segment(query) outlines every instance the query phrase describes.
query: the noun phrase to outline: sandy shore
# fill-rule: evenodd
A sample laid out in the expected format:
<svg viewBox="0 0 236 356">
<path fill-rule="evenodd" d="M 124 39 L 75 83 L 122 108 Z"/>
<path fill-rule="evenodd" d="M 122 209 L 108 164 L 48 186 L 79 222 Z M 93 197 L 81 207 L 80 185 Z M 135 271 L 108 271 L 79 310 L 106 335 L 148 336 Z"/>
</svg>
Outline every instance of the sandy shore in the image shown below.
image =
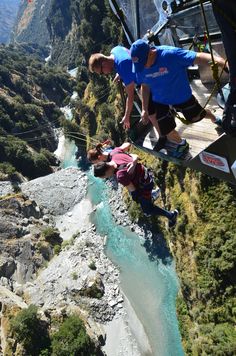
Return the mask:
<svg viewBox="0 0 236 356">
<path fill-rule="evenodd" d="M 107 338 L 106 341 L 106 345 L 102 348 L 108 356 L 151 356 L 152 354 L 151 348 L 149 342 L 142 324 L 135 313 L 135 312 L 126 296 L 123 293 L 124 302 L 124 306 L 125 312 L 123 316 L 116 317 L 110 322 L 105 325 L 104 326 Z"/>
<path fill-rule="evenodd" d="M 89 199 L 85 198 L 87 199 L 84 199 L 79 203 L 73 207 L 73 209 L 64 215 L 63 216 L 59 216 L 55 218 L 56 227 L 59 229 L 61 237 L 62 237 L 64 241 L 69 239 L 75 234 L 82 229 L 87 227 L 89 223 L 89 216 L 93 209 L 92 205 Z"/>
</svg>

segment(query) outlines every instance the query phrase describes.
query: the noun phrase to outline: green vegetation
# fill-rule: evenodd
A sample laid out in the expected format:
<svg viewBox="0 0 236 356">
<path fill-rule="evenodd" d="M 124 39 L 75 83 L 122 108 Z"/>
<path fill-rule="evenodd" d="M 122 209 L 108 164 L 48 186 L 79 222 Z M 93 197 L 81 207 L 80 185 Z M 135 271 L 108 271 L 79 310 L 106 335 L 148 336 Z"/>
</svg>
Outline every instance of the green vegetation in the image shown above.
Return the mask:
<svg viewBox="0 0 236 356">
<path fill-rule="evenodd" d="M 59 330 L 49 335 L 49 325 L 41 321 L 37 314 L 37 307 L 31 304 L 27 309 L 24 309 L 11 319 L 10 326 L 11 332 L 17 343 L 20 343 L 24 349 L 24 354 L 31 356 L 50 356 L 48 355 L 58 356 L 79 355 L 83 356 L 91 355 L 89 356 L 103 355 L 99 347 L 97 347 L 87 334 L 83 321 L 76 315 L 69 316 L 59 325 L 52 325 Z"/>
<path fill-rule="evenodd" d="M 95 270 L 96 270 L 96 265 L 94 261 L 93 261 L 88 265 L 90 269 Z"/>
<path fill-rule="evenodd" d="M 40 320 L 37 315 L 37 307 L 31 304 L 28 308 L 21 311 L 11 320 L 10 327 L 14 337 L 17 342 L 22 344 L 25 350 L 29 356 L 38 356 L 43 349 L 47 349 L 50 345 L 50 341 L 47 329 Z"/>
<path fill-rule="evenodd" d="M 96 347 L 92 341 L 87 334 L 83 323 L 79 317 L 75 316 L 70 316 L 63 322 L 58 331 L 52 337 L 52 356 L 60 356 L 77 355 L 86 356 L 88 355 L 93 356 L 97 355 Z"/>
<path fill-rule="evenodd" d="M 186 355 L 200 354 L 213 355 L 233 355 L 236 347 L 235 319 L 236 315 L 235 280 L 236 267 L 235 263 L 236 259 L 236 230 L 235 226 L 236 208 L 236 190 L 227 184 L 201 174 L 194 173 L 189 170 L 184 171 L 170 165 L 166 178 L 169 183 L 169 195 L 174 205 L 180 209 L 181 215 L 174 233 L 170 238 L 174 246 L 174 255 L 176 256 L 178 272 L 181 282 L 182 298 L 178 298 L 177 308 Z"/>
<path fill-rule="evenodd" d="M 86 297 L 99 299 L 103 297 L 104 291 L 101 290 L 100 286 L 98 286 L 95 282 L 92 286 L 80 291 L 80 295 L 82 296 L 86 296 Z"/>
<path fill-rule="evenodd" d="M 10 163 L 4 162 L 5 163 L 0 163 L 0 180 L 6 180 L 6 178 L 10 179 L 15 175 L 16 171 L 16 170 Z"/>
<path fill-rule="evenodd" d="M 69 239 L 68 240 L 64 240 L 62 243 L 62 248 L 66 248 L 74 244 L 75 239 L 77 235 L 78 234 L 74 235 Z"/>
<path fill-rule="evenodd" d="M 78 278 L 78 274 L 76 272 L 72 272 L 72 276 L 71 274 L 73 280 L 77 280 Z"/>
<path fill-rule="evenodd" d="M 61 245 L 56 244 L 54 247 L 54 253 L 55 255 L 59 255 L 59 254 L 61 251 Z"/>
<path fill-rule="evenodd" d="M 43 230 L 42 234 L 45 240 L 46 241 L 50 243 L 52 245 L 56 245 L 61 244 L 63 240 L 60 236 L 60 233 L 58 229 L 54 228 L 50 226 Z"/>
<path fill-rule="evenodd" d="M 27 54 L 24 49 L 20 48 L 0 46 L 0 84 L 1 88 L 0 93 L 0 160 L 4 165 L 0 165 L 0 173 L 6 173 L 6 164 L 10 164 L 13 167 L 11 171 L 19 172 L 29 178 L 35 178 L 39 176 L 48 174 L 52 172 L 51 165 L 56 165 L 57 161 L 50 151 L 56 150 L 56 139 L 53 129 L 55 127 L 59 127 L 62 114 L 56 104 L 60 104 L 72 92 L 73 82 L 69 76 L 60 69 L 47 66 L 35 56 Z M 7 172 L 10 178 L 12 173 Z"/>
<path fill-rule="evenodd" d="M 111 48 L 119 43 L 127 45 L 121 28 L 109 7 L 108 0 L 67 0 L 53 0 L 48 24 L 56 38 L 52 60 L 66 67 L 78 67 L 76 85 L 60 68 L 48 66 L 31 56 L 27 57 L 24 52 L 15 50 L 11 47 L 0 47 L 0 179 L 14 176 L 17 171 L 30 178 L 49 173 L 52 165 L 57 164 L 51 152 L 55 145 L 52 135 L 52 127 L 62 125 L 66 136 L 76 140 L 76 145 L 85 147 L 90 143 L 90 138 L 101 140 L 111 138 L 116 146 L 125 140 L 126 134 L 118 123 L 124 114 L 119 92 L 109 76 L 100 76 L 88 73 L 87 62 L 91 53 L 96 52 L 110 53 Z M 226 184 L 201 174 L 159 161 L 151 156 L 138 151 L 143 162 L 155 171 L 155 179 L 162 189 L 164 204 L 168 209 L 175 207 L 179 209 L 180 215 L 175 229 L 166 234 L 172 245 L 181 286 L 181 292 L 177 299 L 178 316 L 186 355 L 234 355 L 236 347 L 235 321 L 236 307 L 235 291 L 236 211 L 236 190 Z M 61 334 L 56 333 L 52 343 L 54 355 L 72 354 L 77 347 L 85 346 L 85 355 L 93 355 L 93 351 L 88 351 L 90 341 L 83 335 L 78 342 L 77 337 L 83 328 L 80 323 L 69 319 L 67 328 L 73 331 L 67 333 L 66 326 L 59 330 Z M 157 217 L 147 220 L 142 214 L 138 205 L 131 201 L 126 193 L 124 197 L 132 219 L 151 224 L 152 228 L 161 229 Z M 68 103 L 68 97 L 76 87 L 80 98 L 75 100 L 75 108 L 72 122 L 64 120 L 56 104 Z M 101 298 L 103 294 L 101 285 L 95 283 L 91 288 L 81 292 L 81 295 L 97 298 Z M 56 236 L 55 240 L 54 253 L 58 253 L 61 249 Z M 72 41 L 68 34 L 77 19 Z M 73 243 L 74 239 L 63 242 L 62 247 Z M 23 336 L 19 332 L 19 338 L 24 342 Z M 51 241 L 50 231 L 46 238 Z M 81 137 L 81 133 L 86 136 L 86 141 Z M 45 254 L 49 252 L 45 246 Z"/>
</svg>

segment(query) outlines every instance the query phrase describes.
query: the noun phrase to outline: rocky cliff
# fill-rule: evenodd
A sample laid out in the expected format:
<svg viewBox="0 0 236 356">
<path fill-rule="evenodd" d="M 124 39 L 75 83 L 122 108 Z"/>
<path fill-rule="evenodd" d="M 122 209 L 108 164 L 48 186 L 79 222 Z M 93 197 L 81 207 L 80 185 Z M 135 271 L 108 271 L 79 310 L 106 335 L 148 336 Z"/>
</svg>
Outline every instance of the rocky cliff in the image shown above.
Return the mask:
<svg viewBox="0 0 236 356">
<path fill-rule="evenodd" d="M 47 27 L 46 20 L 50 10 L 51 6 L 51 0 L 32 0 L 30 1 L 26 0 L 22 0 L 20 4 L 19 11 L 17 17 L 13 36 L 12 41 L 18 43 L 30 43 L 37 44 L 43 46 L 49 45 L 50 41 L 49 33 Z"/>
<path fill-rule="evenodd" d="M 0 5 L 0 43 L 8 43 L 10 39 L 10 35 L 14 25 L 16 18 L 18 9 L 20 4 L 20 0 L 1 0 Z"/>
<path fill-rule="evenodd" d="M 86 212 L 84 200 L 87 184 L 87 176 L 76 168 L 71 168 L 21 184 L 21 193 L 15 194 L 10 182 L 2 182 L 0 186 L 0 214 L 1 227 L 0 236 L 1 252 L 0 267 L 1 325 L 1 346 L 3 353 L 12 349 L 14 343 L 9 332 L 9 323 L 8 316 L 31 304 L 38 305 L 42 318 L 50 324 L 50 318 L 57 318 L 74 313 L 78 315 L 84 320 L 89 335 L 98 343 L 104 343 L 105 337 L 104 330 L 100 324 L 112 320 L 114 316 L 123 313 L 122 305 L 123 299 L 118 286 L 118 271 L 107 258 L 103 251 L 104 240 L 96 231 L 95 227 L 88 222 Z M 49 228 L 56 229 L 56 221 L 62 222 L 72 216 L 75 208 L 77 212 L 76 233 L 70 235 L 70 239 L 61 243 L 60 235 L 53 240 L 44 234 Z M 71 227 L 63 224 L 59 224 L 62 237 L 66 229 Z M 78 208 L 82 203 L 83 213 L 78 219 Z M 61 252 L 56 252 L 55 246 L 61 246 Z"/>
</svg>

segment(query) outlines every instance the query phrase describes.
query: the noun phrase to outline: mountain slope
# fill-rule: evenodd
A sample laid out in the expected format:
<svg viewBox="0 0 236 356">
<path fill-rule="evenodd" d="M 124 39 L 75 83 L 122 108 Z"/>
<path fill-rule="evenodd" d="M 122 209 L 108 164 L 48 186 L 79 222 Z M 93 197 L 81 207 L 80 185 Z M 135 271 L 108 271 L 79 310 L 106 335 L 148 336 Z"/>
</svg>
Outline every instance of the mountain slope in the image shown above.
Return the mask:
<svg viewBox="0 0 236 356">
<path fill-rule="evenodd" d="M 51 172 L 50 164 L 55 165 L 55 160 L 49 152 L 44 150 L 54 151 L 57 146 L 57 139 L 53 129 L 61 124 L 59 119 L 62 115 L 58 105 L 62 105 L 63 100 L 72 93 L 73 82 L 68 75 L 58 69 L 52 68 L 45 66 L 45 62 L 32 55 L 26 55 L 25 51 L 21 49 L 17 49 L 12 47 L 0 46 L 0 146 L 0 178 L 6 174 L 12 176 L 16 171 L 30 178 L 34 178 Z"/>
<path fill-rule="evenodd" d="M 18 43 L 35 43 L 42 46 L 48 45 L 50 41 L 49 34 L 47 28 L 46 19 L 48 15 L 49 11 L 51 7 L 51 0 L 39 0 L 35 1 L 33 0 L 30 2 L 27 0 L 22 0 L 20 5 L 14 30 L 13 41 L 16 41 Z"/>
<path fill-rule="evenodd" d="M 1 0 L 0 3 L 0 43 L 8 43 L 8 42 L 10 38 L 10 34 L 13 28 L 14 24 L 17 14 L 18 9 L 20 4 L 20 0 Z"/>
</svg>

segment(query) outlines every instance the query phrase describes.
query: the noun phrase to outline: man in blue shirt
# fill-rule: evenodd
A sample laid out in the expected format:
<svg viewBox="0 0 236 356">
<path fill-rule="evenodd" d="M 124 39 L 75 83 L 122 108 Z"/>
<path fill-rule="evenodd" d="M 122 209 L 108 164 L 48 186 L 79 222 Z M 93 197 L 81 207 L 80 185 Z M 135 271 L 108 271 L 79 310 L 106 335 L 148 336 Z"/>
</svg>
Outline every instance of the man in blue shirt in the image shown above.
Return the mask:
<svg viewBox="0 0 236 356">
<path fill-rule="evenodd" d="M 89 70 L 98 74 L 110 74 L 114 70 L 116 71 L 124 83 L 127 96 L 125 112 L 124 116 L 121 122 L 123 123 L 124 128 L 130 128 L 130 116 L 133 106 L 134 97 L 135 75 L 132 71 L 132 63 L 130 55 L 130 51 L 126 48 L 122 46 L 115 46 L 111 51 L 110 55 L 106 56 L 100 53 L 96 53 L 91 55 L 89 59 Z M 119 78 L 116 76 L 114 80 L 116 81 Z"/>
<path fill-rule="evenodd" d="M 137 76 L 137 83 L 144 85 L 143 96 L 143 102 L 145 115 L 154 113 L 155 111 L 162 135 L 166 135 L 172 131 L 176 126 L 175 120 L 173 115 L 170 111 L 170 105 L 183 114 L 187 120 L 193 123 L 208 117 L 214 123 L 220 125 L 220 120 L 213 115 L 210 110 L 202 108 L 192 93 L 187 74 L 187 67 L 194 64 L 199 64 L 208 63 L 212 60 L 210 54 L 206 53 L 198 53 L 191 51 L 169 46 L 150 46 L 146 41 L 139 39 L 132 44 L 131 49 L 131 55 L 134 66 L 134 71 Z M 148 103 L 149 89 L 151 91 L 154 104 L 152 108 L 148 107 Z M 220 66 L 224 67 L 225 63 L 222 58 L 215 58 Z"/>
<path fill-rule="evenodd" d="M 134 98 L 134 88 L 137 82 L 135 73 L 132 72 L 132 62 L 130 54 L 130 50 L 122 46 L 116 46 L 111 50 L 111 54 L 108 56 L 98 53 L 92 54 L 89 59 L 89 70 L 98 74 L 110 74 L 114 68 L 124 83 L 127 95 L 125 113 L 122 121 L 124 128 L 130 128 L 130 115 L 132 110 Z M 188 147 L 186 140 L 182 140 L 179 134 L 173 129 L 167 137 L 169 141 L 173 142 L 176 147 L 176 153 L 178 157 L 181 157 Z M 154 111 L 153 111 L 152 115 L 148 115 L 148 112 L 142 111 L 142 118 L 144 122 L 150 121 L 160 134 L 159 124 L 156 119 L 156 115 Z M 152 98 L 150 95 L 148 99 L 151 108 L 153 106 L 152 102 Z M 143 89 L 141 85 L 141 94 Z M 158 144 L 159 148 L 162 148 Z"/>
</svg>

